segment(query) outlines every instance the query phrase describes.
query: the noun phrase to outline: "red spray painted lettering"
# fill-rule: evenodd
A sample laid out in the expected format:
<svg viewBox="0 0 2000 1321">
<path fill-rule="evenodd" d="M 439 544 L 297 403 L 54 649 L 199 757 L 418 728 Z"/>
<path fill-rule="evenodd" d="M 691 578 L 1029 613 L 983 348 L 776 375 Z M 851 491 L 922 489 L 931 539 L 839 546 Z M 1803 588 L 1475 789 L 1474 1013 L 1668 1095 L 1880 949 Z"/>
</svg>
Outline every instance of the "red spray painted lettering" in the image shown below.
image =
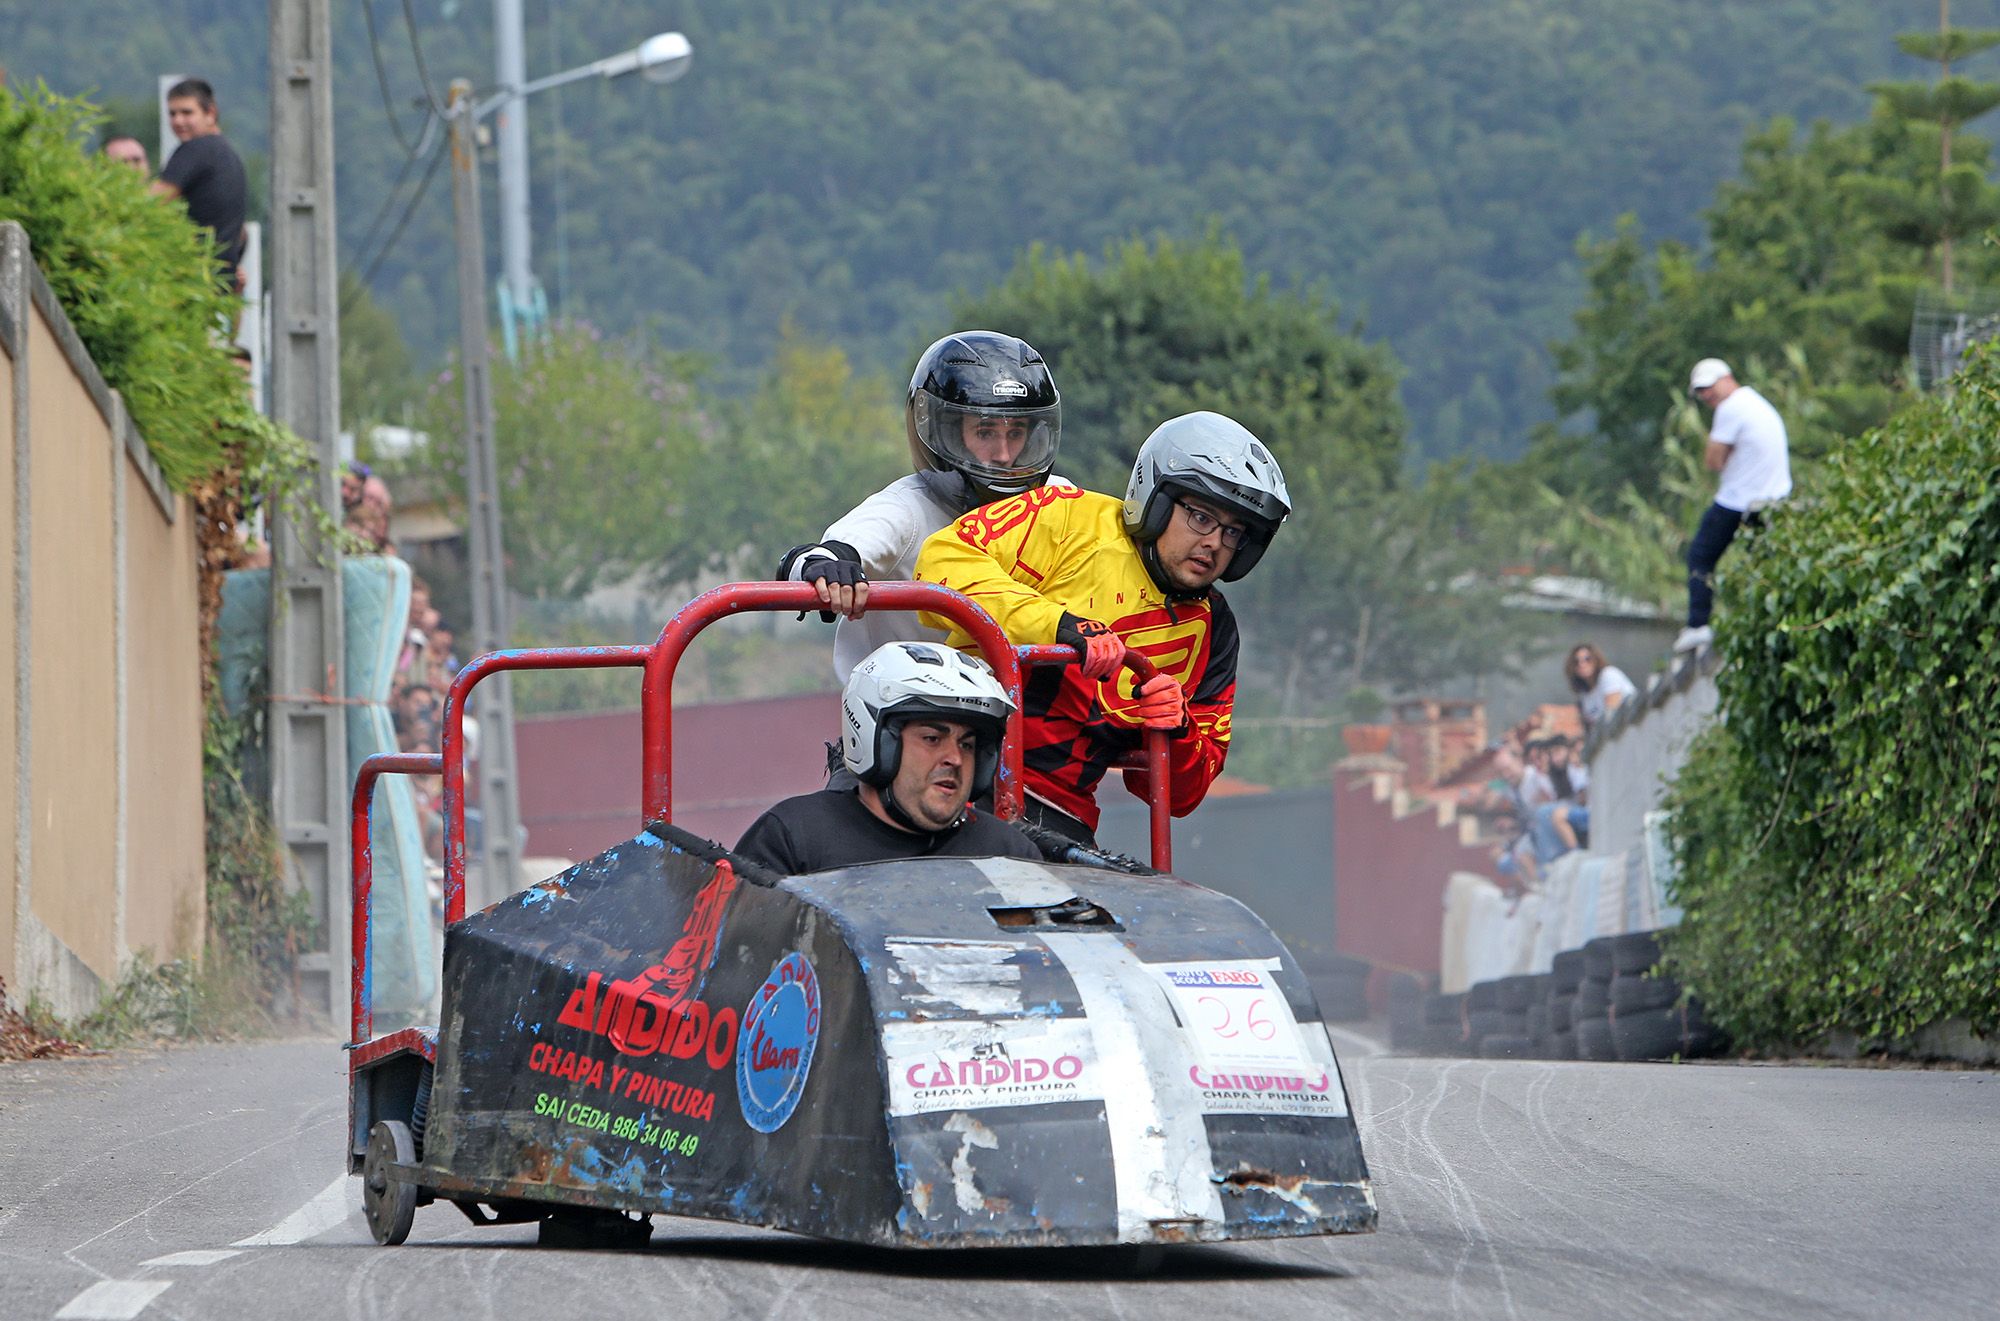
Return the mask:
<svg viewBox="0 0 2000 1321">
<path fill-rule="evenodd" d="M 730 862 L 723 860 L 697 895 L 680 937 L 661 961 L 629 977 L 618 979 L 605 986 L 602 972 L 590 972 L 583 987 L 573 990 L 556 1022 L 606 1037 L 622 1055 L 645 1056 L 658 1052 L 684 1059 L 705 1052 L 710 1068 L 723 1069 L 733 1057 L 737 1020 L 735 1009 L 712 1011 L 697 997 L 719 946 L 722 920 L 738 882 Z"/>
<path fill-rule="evenodd" d="M 664 1079 L 613 1063 L 607 1085 L 605 1062 L 539 1042 L 529 1050 L 528 1069 L 557 1078 L 569 1080 L 581 1087 L 595 1087 L 641 1104 L 695 1120 L 708 1120 L 714 1115 L 714 1092 Z"/>
<path fill-rule="evenodd" d="M 1282 1092 L 1291 1093 L 1311 1092 L 1324 1095 L 1330 1088 L 1331 1078 L 1325 1071 L 1321 1071 L 1316 1080 L 1297 1075 L 1227 1074 L 1204 1074 L 1198 1066 L 1190 1066 L 1189 1073 L 1191 1080 L 1201 1089 L 1212 1091 Z"/>
</svg>

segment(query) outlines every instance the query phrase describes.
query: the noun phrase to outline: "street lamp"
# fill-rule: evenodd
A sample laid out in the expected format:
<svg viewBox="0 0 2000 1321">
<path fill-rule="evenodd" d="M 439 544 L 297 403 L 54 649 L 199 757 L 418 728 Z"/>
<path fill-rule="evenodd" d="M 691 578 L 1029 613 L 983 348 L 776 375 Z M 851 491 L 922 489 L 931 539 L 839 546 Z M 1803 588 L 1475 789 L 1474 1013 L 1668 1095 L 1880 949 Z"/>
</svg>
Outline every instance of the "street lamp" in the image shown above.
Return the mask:
<svg viewBox="0 0 2000 1321">
<path fill-rule="evenodd" d="M 510 635 L 497 457 L 493 428 L 489 346 L 484 295 L 484 250 L 477 168 L 476 126 L 481 119 L 534 92 L 595 76 L 611 78 L 638 71 L 655 83 L 670 82 L 687 72 L 693 50 L 682 33 L 658 34 L 629 51 L 476 100 L 469 81 L 453 82 L 448 99 L 459 300 L 469 562 L 472 590 L 474 655 L 502 648 Z M 480 894 L 469 896 L 480 907 L 512 893 L 518 878 L 518 789 L 509 675 L 500 673 L 480 684 L 473 694 L 480 735 L 478 778 L 482 813 Z M 520 136 L 518 233 L 521 271 L 526 271 L 525 136 Z M 510 235 L 505 184 L 507 155 L 503 137 L 503 235 Z"/>
<path fill-rule="evenodd" d="M 503 326 L 512 357 L 517 315 L 530 326 L 537 318 L 537 297 L 530 261 L 529 194 L 530 174 L 526 122 L 519 103 L 536 93 L 594 77 L 609 80 L 636 72 L 657 85 L 674 81 L 686 73 L 692 61 L 692 43 L 680 32 L 659 33 L 630 50 L 533 81 L 526 81 L 521 25 L 522 0 L 495 0 L 497 90 L 472 111 L 477 120 L 495 114 L 502 254 Z"/>
</svg>

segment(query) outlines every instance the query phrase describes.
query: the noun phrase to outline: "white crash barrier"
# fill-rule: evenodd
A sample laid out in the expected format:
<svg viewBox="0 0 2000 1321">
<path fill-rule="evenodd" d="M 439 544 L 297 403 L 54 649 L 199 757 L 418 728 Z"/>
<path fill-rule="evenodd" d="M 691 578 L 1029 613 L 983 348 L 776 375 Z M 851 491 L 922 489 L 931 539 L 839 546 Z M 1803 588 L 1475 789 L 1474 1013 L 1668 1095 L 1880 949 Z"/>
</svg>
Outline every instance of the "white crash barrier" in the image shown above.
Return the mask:
<svg viewBox="0 0 2000 1321">
<path fill-rule="evenodd" d="M 1463 991 L 1473 984 L 1511 975 L 1549 973 L 1556 953 L 1578 948 L 1594 938 L 1677 925 L 1682 912 L 1666 898 L 1666 851 L 1661 821 L 1665 813 L 1651 813 L 1643 846 L 1615 854 L 1572 852 L 1543 870 L 1539 890 L 1511 900 L 1489 879 L 1470 873 L 1455 873 L 1445 888 L 1440 990 L 1447 995 Z"/>
</svg>

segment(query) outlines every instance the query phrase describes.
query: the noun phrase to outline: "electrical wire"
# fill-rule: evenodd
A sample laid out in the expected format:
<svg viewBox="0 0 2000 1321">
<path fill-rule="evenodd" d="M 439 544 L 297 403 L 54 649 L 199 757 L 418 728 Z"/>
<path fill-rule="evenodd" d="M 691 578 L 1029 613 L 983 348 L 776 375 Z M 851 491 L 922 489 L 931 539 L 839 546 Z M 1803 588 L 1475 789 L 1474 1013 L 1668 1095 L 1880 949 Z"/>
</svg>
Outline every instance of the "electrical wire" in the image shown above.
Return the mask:
<svg viewBox="0 0 2000 1321">
<path fill-rule="evenodd" d="M 393 135 L 407 158 L 415 156 L 415 147 L 401 127 L 390 89 L 373 11 L 374 0 L 361 0 L 371 51 L 372 60 L 384 111 Z"/>
<path fill-rule="evenodd" d="M 424 54 L 414 14 L 413 0 L 401 0 L 409 40 L 413 53 L 420 82 L 433 115 L 441 119 L 446 118 L 447 108 L 438 96 Z"/>
<path fill-rule="evenodd" d="M 385 259 L 395 247 L 423 199 L 440 165 L 449 153 L 445 146 L 441 145 L 434 150 L 413 194 L 401 215 L 359 277 L 358 288 L 367 287 Z"/>
</svg>

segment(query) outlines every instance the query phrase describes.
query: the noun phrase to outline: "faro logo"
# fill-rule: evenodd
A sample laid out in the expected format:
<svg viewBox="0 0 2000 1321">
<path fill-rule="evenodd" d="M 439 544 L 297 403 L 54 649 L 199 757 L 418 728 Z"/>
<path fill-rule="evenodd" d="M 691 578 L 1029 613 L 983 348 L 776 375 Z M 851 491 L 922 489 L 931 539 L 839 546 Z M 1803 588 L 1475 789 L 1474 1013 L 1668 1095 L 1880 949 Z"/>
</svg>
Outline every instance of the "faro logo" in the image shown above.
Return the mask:
<svg viewBox="0 0 2000 1321">
<path fill-rule="evenodd" d="M 795 952 L 782 959 L 752 996 L 743 1012 L 737 1050 L 737 1080 L 740 1105 L 746 1122 L 756 1131 L 771 1133 L 783 1126 L 796 1109 L 806 1085 L 820 1027 L 819 987 L 812 966 L 804 954 Z"/>
</svg>

